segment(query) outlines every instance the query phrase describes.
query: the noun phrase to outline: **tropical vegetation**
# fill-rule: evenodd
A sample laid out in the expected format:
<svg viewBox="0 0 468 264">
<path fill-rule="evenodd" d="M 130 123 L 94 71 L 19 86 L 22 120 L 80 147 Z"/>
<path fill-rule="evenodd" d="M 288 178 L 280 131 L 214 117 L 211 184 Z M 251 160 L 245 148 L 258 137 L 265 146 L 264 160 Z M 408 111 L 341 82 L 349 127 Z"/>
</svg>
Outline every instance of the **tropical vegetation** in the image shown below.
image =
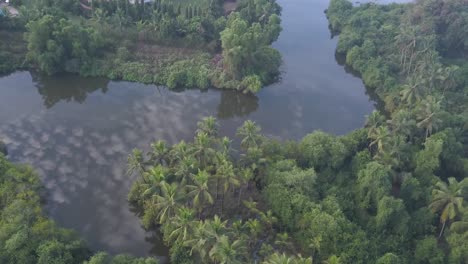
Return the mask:
<svg viewBox="0 0 468 264">
<path fill-rule="evenodd" d="M 125 0 L 103 1 L 70 0 L 62 1 L 51 0 L 39 1 L 26 0 L 24 1 L 12 1 L 12 5 L 19 9 L 19 16 L 0 16 L 0 23 L 0 73 L 7 73 L 18 69 L 29 68 L 48 74 L 71 72 L 86 76 L 102 76 L 110 78 L 166 85 L 170 88 L 199 88 L 204 89 L 211 87 L 234 89 L 255 93 L 265 85 L 273 82 L 277 79 L 281 58 L 279 52 L 269 46 L 277 39 L 280 31 L 280 6 L 273 0 L 240 0 L 235 11 L 228 14 L 223 8 L 224 0 L 189 1 L 185 0 L 175 1 L 156 0 L 152 1 L 133 1 Z"/>
<path fill-rule="evenodd" d="M 338 136 L 316 131 L 297 141 L 280 141 L 263 135 L 260 127 L 254 121 L 246 121 L 237 131 L 235 140 L 221 136 L 216 118 L 208 117 L 201 120 L 192 140 L 169 144 L 163 141 L 155 141 L 144 151 L 136 148 L 128 157 L 128 174 L 138 175 L 127 198 L 135 206 L 145 228 L 159 230 L 170 251 L 171 263 L 406 263 L 439 263 L 468 264 L 468 108 L 468 6 L 465 0 L 418 0 L 409 4 L 380 5 L 373 3 L 354 4 L 347 0 L 331 0 L 327 13 L 332 32 L 338 36 L 337 57 L 344 59 L 345 67 L 360 75 L 366 85 L 383 102 L 382 107 L 368 116 L 365 126 L 346 135 Z M 120 263 L 130 257 L 122 256 L 113 258 L 105 253 L 91 254 L 74 235 L 57 227 L 43 216 L 39 205 L 38 180 L 30 169 L 7 162 L 2 155 L 0 171 L 1 178 L 0 259 L 6 263 L 26 259 L 31 262 L 50 263 L 52 258 L 61 258 L 55 263 L 69 263 L 74 259 L 91 263 Z M 250 66 L 275 53 L 268 45 L 279 33 L 276 12 L 280 11 L 275 4 L 252 7 L 263 1 L 257 0 L 239 4 L 239 11 L 230 15 L 220 35 L 224 64 L 223 72 L 210 82 L 227 83 L 243 77 L 243 83 L 255 91 L 268 76 L 269 65 Z M 41 18 L 49 30 L 60 32 L 49 35 L 53 47 L 64 36 L 74 36 L 71 31 L 59 29 L 61 23 L 68 29 L 73 28 L 73 23 L 47 16 Z M 176 84 L 179 75 L 193 83 L 205 83 L 204 79 L 192 77 L 190 67 L 197 68 L 197 63 L 177 62 L 171 66 L 182 72 L 171 77 Z M 95 56 L 90 53 L 75 53 L 72 45 L 67 56 Z M 34 39 L 42 36 L 30 33 L 26 36 Z M 95 45 L 89 40 L 77 46 Z M 48 59 L 55 54 L 40 53 Z M 155 260 L 128 260 L 149 263 Z M 271 15 L 263 17 L 266 8 Z"/>
</svg>

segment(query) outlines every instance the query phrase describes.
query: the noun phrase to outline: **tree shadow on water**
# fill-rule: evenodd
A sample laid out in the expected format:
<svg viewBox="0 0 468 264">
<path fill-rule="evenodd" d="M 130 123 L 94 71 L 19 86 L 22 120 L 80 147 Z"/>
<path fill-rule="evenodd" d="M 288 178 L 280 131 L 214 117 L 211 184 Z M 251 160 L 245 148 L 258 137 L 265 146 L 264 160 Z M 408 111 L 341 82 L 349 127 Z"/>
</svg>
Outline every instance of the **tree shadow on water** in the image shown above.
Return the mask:
<svg viewBox="0 0 468 264">
<path fill-rule="evenodd" d="M 32 73 L 32 78 L 37 88 L 39 93 L 42 97 L 45 108 L 51 108 L 60 101 L 72 102 L 76 102 L 81 104 L 85 102 L 89 94 L 94 92 L 99 89 L 104 93 L 107 93 L 109 80 L 104 78 L 85 78 L 72 74 L 60 74 L 49 76 L 40 74 Z"/>
<path fill-rule="evenodd" d="M 222 90 L 221 95 L 220 102 L 217 108 L 217 118 L 222 120 L 223 119 L 227 119 L 235 117 L 242 117 L 254 112 L 258 109 L 258 96 L 250 94 L 245 94 L 237 91 L 229 90 Z"/>
</svg>

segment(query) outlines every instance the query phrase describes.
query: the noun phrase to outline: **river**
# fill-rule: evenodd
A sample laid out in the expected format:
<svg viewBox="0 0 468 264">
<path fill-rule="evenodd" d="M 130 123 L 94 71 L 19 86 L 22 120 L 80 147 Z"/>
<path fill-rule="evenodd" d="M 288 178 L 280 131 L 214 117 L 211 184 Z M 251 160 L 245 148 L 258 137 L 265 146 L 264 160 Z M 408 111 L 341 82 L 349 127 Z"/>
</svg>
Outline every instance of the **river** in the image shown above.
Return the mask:
<svg viewBox="0 0 468 264">
<path fill-rule="evenodd" d="M 158 236 L 144 231 L 137 217 L 131 212 L 126 200 L 133 178 L 125 175 L 127 156 L 134 147 L 145 148 L 152 140 L 163 139 L 171 143 L 192 137 L 198 119 L 211 114 L 220 120 L 222 134 L 232 136 L 236 129 L 245 119 L 252 119 L 261 126 L 265 134 L 282 139 L 298 139 L 317 129 L 336 134 L 344 134 L 363 125 L 366 117 L 374 108 L 374 104 L 367 94 L 361 80 L 346 72 L 344 68 L 337 64 L 335 57 L 336 38 L 332 40 L 324 12 L 329 0 L 278 0 L 283 8 L 283 31 L 278 41 L 273 45 L 283 54 L 282 82 L 265 88 L 255 96 L 230 91 L 210 90 L 202 92 L 197 90 L 173 92 L 161 87 L 125 82 L 118 82 L 100 78 L 82 78 L 72 75 L 46 77 L 26 72 L 18 72 L 0 78 L 0 137 L 8 146 L 11 160 L 31 164 L 38 172 L 48 193 L 46 208 L 49 215 L 61 226 L 76 229 L 94 250 L 104 250 L 113 253 L 128 253 L 139 256 L 155 255 L 163 256 L 168 253 L 158 240 Z"/>
</svg>

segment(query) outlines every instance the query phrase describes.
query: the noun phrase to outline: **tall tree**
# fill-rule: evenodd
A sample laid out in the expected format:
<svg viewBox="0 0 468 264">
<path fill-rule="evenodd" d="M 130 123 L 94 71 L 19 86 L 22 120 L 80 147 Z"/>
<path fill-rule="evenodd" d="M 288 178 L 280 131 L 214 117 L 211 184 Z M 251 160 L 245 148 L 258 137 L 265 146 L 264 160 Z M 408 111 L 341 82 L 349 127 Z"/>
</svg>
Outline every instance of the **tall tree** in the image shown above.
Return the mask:
<svg viewBox="0 0 468 264">
<path fill-rule="evenodd" d="M 246 253 L 246 249 L 242 240 L 235 240 L 231 242 L 229 238 L 225 235 L 221 235 L 217 240 L 215 244 L 211 250 L 210 250 L 209 254 L 211 258 L 215 263 L 226 264 L 241 264 L 246 262 L 244 257 Z"/>
<path fill-rule="evenodd" d="M 200 170 L 195 176 L 193 180 L 193 185 L 187 185 L 188 192 L 188 196 L 193 198 L 193 203 L 196 208 L 201 212 L 204 203 L 213 204 L 214 201 L 212 196 L 209 191 L 209 185 L 208 187 L 209 179 L 209 174 L 205 171 Z"/>
<path fill-rule="evenodd" d="M 177 211 L 181 206 L 180 202 L 182 198 L 182 193 L 179 192 L 178 186 L 175 182 L 171 184 L 164 182 L 161 187 L 162 195 L 156 196 L 154 202 L 156 207 L 159 211 L 158 213 L 159 223 L 162 224 L 175 215 Z"/>
<path fill-rule="evenodd" d="M 437 183 L 435 188 L 432 193 L 432 201 L 429 207 L 430 207 L 433 212 L 440 214 L 440 221 L 443 225 L 440 233 L 439 238 L 441 237 L 444 231 L 446 225 L 448 221 L 452 221 L 456 219 L 462 211 L 463 207 L 463 200 L 462 191 L 468 182 L 466 179 L 462 182 L 458 182 L 454 177 L 448 178 L 448 183 L 441 181 Z"/>
<path fill-rule="evenodd" d="M 250 120 L 248 120 L 244 122 L 244 123 L 237 131 L 237 135 L 241 137 L 242 137 L 241 146 L 245 149 L 247 149 L 251 147 L 258 147 L 258 146 L 261 142 L 261 137 L 260 133 L 261 131 L 260 127 L 256 125 L 256 123 Z"/>
</svg>

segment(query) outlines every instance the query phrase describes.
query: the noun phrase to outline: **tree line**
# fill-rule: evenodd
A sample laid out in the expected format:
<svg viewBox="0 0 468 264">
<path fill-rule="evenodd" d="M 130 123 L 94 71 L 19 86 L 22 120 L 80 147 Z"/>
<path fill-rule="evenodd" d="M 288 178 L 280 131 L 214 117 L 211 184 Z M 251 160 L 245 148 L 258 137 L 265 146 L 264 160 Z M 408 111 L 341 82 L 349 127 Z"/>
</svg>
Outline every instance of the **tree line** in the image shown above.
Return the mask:
<svg viewBox="0 0 468 264">
<path fill-rule="evenodd" d="M 3 17 L 0 33 L 25 34 L 25 41 L 17 38 L 8 44 L 25 48 L 16 56 L 15 52 L 8 49 L 0 54 L 5 61 L 0 62 L 0 70 L 6 72 L 21 68 L 34 68 L 49 75 L 64 72 L 71 72 L 86 76 L 104 76 L 109 78 L 160 84 L 173 88 L 206 88 L 213 86 L 218 88 L 235 89 L 253 93 L 259 91 L 264 85 L 275 81 L 278 75 L 281 58 L 279 52 L 269 46 L 277 39 L 281 30 L 280 23 L 280 8 L 274 0 L 241 0 L 237 11 L 226 17 L 222 6 L 224 2 L 216 0 L 191 2 L 185 1 L 165 1 L 157 0 L 150 3 L 139 1 L 132 3 L 127 0 L 99 1 L 91 1 L 89 9 L 82 8 L 79 1 L 65 1 L 43 0 L 41 1 L 18 1 L 14 4 L 21 10 L 18 17 Z M 245 30 L 249 32 L 248 36 L 244 36 L 240 30 Z M 193 65 L 187 68 L 179 65 Z M 22 62 L 11 64 L 15 60 Z"/>
</svg>

